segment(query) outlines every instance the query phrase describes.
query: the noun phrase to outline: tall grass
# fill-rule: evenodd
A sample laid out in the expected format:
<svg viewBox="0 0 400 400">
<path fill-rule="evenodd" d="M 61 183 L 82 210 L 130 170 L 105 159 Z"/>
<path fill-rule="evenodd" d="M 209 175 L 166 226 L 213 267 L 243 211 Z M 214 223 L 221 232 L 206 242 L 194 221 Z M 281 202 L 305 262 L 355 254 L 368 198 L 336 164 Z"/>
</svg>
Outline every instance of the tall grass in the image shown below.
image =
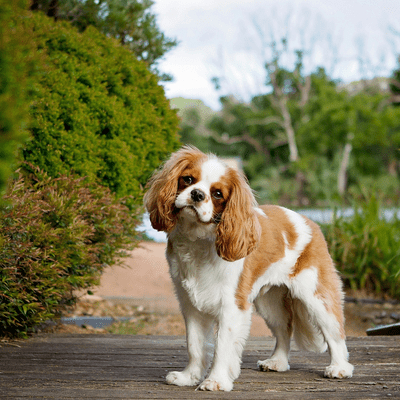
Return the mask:
<svg viewBox="0 0 400 400">
<path fill-rule="evenodd" d="M 400 299 L 400 220 L 395 212 L 390 220 L 384 219 L 382 204 L 379 198 L 374 194 L 365 199 L 353 203 L 354 215 L 350 217 L 339 216 L 335 211 L 335 216 L 332 224 L 323 226 L 332 257 L 338 269 L 344 275 L 345 285 L 353 289 L 363 289 L 371 293 Z"/>
</svg>

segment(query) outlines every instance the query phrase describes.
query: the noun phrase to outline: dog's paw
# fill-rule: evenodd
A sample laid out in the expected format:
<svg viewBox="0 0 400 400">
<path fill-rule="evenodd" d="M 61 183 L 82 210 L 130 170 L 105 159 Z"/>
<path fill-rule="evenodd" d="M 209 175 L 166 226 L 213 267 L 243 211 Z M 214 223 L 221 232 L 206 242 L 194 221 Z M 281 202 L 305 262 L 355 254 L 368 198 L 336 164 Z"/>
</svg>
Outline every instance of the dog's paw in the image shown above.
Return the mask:
<svg viewBox="0 0 400 400">
<path fill-rule="evenodd" d="M 192 386 L 197 385 L 200 379 L 187 372 L 183 371 L 183 372 L 174 371 L 169 373 L 166 377 L 166 380 L 168 384 L 180 386 Z"/>
<path fill-rule="evenodd" d="M 231 391 L 233 387 L 233 383 L 228 381 L 225 382 L 219 381 L 212 379 L 205 379 L 198 388 L 199 390 L 208 391 Z"/>
<path fill-rule="evenodd" d="M 329 365 L 325 370 L 324 376 L 328 378 L 339 378 L 337 379 L 346 378 L 351 378 L 353 374 L 353 373 L 354 366 L 349 363 L 345 361 L 341 363 L 333 365 Z"/>
<path fill-rule="evenodd" d="M 258 364 L 258 368 L 262 371 L 269 371 L 282 372 L 286 371 L 290 369 L 290 367 L 287 361 L 288 360 L 273 359 L 272 357 L 271 359 L 267 359 L 263 361 L 258 361 L 257 366 Z"/>
</svg>

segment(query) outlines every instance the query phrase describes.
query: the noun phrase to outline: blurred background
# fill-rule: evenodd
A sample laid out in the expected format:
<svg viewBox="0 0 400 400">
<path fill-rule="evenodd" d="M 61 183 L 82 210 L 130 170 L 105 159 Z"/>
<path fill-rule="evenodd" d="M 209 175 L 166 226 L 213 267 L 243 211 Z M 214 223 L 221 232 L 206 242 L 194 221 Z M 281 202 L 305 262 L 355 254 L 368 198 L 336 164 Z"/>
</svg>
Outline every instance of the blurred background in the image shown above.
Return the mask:
<svg viewBox="0 0 400 400">
<path fill-rule="evenodd" d="M 400 184 L 400 3 L 395 0 L 336 0 L 250 1 L 222 0 L 14 0 L 0 0 L 0 335 L 27 336 L 43 322 L 66 315 L 124 313 L 113 305 L 128 298 L 141 300 L 126 305 L 141 329 L 152 321 L 143 317 L 144 310 L 170 304 L 177 313 L 164 256 L 166 235 L 152 230 L 141 203 L 149 177 L 181 144 L 190 144 L 234 162 L 244 171 L 260 203 L 276 203 L 299 210 L 322 225 L 333 259 L 343 278 L 348 298 L 378 300 L 387 307 L 384 317 L 359 317 L 359 326 L 396 322 L 399 313 L 387 311 L 400 300 Z M 83 293 L 99 303 L 75 308 Z"/>
</svg>

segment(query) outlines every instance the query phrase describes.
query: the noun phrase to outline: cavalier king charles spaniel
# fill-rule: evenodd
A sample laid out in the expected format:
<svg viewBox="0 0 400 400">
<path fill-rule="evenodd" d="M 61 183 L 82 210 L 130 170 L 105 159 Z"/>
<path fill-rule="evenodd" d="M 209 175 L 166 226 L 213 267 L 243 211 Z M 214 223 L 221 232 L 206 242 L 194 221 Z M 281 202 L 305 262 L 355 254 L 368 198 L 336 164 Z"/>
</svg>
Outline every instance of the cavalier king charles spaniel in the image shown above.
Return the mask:
<svg viewBox="0 0 400 400">
<path fill-rule="evenodd" d="M 325 370 L 325 376 L 331 378 L 347 378 L 352 376 L 353 367 L 348 361 L 348 353 L 345 341 L 342 285 L 329 253 L 323 236 L 318 226 L 308 219 L 283 207 L 269 205 L 259 206 L 244 176 L 213 155 L 207 155 L 193 147 L 186 146 L 173 154 L 160 170 L 155 172 L 149 182 L 144 200 L 153 228 L 167 233 L 168 239 L 166 254 L 170 271 L 185 322 L 189 362 L 184 370 L 171 372 L 166 377 L 167 383 L 182 386 L 199 385 L 200 390 L 231 390 L 235 379 L 239 376 L 243 348 L 249 334 L 253 304 L 276 338 L 276 345 L 271 357 L 257 362 L 261 371 L 285 371 L 289 369 L 288 356 L 292 333 L 298 347 L 323 353 L 328 347 L 330 354 L 330 364 Z M 210 343 L 214 344 L 214 353 L 210 356 Z M 211 370 L 206 376 L 212 358 Z"/>
</svg>

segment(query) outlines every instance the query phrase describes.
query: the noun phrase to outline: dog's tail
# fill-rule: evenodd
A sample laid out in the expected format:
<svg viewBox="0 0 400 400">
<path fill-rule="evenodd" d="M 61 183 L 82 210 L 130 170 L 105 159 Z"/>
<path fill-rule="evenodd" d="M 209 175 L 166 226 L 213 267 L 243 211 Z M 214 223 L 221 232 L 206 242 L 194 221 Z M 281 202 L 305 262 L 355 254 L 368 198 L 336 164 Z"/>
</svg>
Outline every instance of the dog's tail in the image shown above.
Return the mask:
<svg viewBox="0 0 400 400">
<path fill-rule="evenodd" d="M 319 329 L 316 327 L 315 323 L 311 320 L 310 315 L 303 303 L 297 299 L 293 299 L 293 318 L 294 330 L 293 335 L 296 345 L 301 349 L 312 351 L 320 353 L 327 351 L 327 345 L 323 336 Z"/>
</svg>

